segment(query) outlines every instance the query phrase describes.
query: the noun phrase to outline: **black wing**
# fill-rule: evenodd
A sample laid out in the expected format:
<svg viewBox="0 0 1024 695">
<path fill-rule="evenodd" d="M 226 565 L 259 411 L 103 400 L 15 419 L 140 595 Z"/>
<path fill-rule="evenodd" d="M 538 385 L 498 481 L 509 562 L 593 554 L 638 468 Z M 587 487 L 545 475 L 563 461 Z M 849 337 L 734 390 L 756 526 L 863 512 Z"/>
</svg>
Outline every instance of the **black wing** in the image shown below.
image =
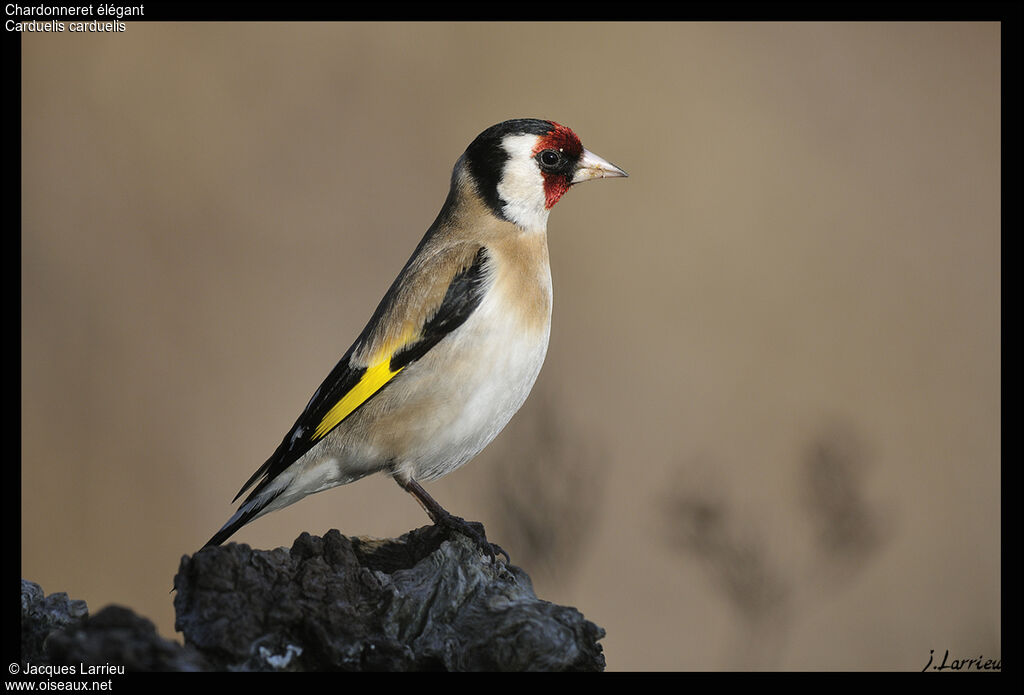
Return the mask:
<svg viewBox="0 0 1024 695">
<path fill-rule="evenodd" d="M 374 373 L 375 367 L 358 367 L 351 364 L 352 355 L 368 336 L 371 329 L 386 311 L 396 291 L 397 282 L 389 291 L 359 338 L 332 370 L 317 390 L 298 419 L 273 454 L 248 480 L 235 497 L 234 502 L 260 479 L 242 506 L 253 502 L 260 492 L 281 473 L 310 450 L 332 429 L 386 388 L 401 371 L 426 354 L 447 335 L 462 325 L 479 305 L 484 295 L 488 265 L 487 247 L 479 247 L 471 264 L 453 277 L 436 312 L 424 325 L 415 339 L 396 349 L 389 361 Z M 206 545 L 218 545 L 256 515 L 271 499 L 267 499 L 241 513 L 215 535 Z M 344 414 L 335 421 L 329 419 L 332 411 L 344 404 Z"/>
</svg>

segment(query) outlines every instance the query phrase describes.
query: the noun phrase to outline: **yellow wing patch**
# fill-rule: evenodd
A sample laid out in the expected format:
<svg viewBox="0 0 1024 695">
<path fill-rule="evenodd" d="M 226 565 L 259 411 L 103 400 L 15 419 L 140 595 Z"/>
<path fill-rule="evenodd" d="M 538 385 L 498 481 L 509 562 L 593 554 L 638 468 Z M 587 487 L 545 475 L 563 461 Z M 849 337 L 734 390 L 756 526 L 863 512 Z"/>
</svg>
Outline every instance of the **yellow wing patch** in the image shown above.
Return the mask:
<svg viewBox="0 0 1024 695">
<path fill-rule="evenodd" d="M 328 412 L 318 425 L 312 436 L 313 441 L 320 439 L 399 373 L 404 367 L 392 372 L 390 368 L 390 357 L 367 369 L 358 383 L 341 398 Z"/>
<path fill-rule="evenodd" d="M 373 364 L 367 368 L 360 381 L 345 394 L 328 412 L 317 426 L 312 435 L 311 441 L 316 441 L 324 436 L 404 369 L 404 366 L 392 371 L 390 365 L 392 355 L 414 339 L 415 331 L 407 326 L 398 337 L 382 345 L 371 357 Z"/>
</svg>

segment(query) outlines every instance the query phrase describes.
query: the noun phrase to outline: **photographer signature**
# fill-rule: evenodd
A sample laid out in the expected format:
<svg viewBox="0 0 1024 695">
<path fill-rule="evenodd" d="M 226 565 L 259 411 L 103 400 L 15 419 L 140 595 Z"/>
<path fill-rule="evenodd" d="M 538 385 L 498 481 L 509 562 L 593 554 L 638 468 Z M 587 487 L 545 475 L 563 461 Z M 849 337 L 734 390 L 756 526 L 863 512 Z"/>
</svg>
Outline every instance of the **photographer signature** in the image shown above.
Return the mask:
<svg viewBox="0 0 1024 695">
<path fill-rule="evenodd" d="M 1001 659 L 985 659 L 981 656 L 974 658 L 949 660 L 949 651 L 947 648 L 942 658 L 942 663 L 933 665 L 935 649 L 931 649 L 929 655 L 929 659 L 922 672 L 929 670 L 942 671 L 1001 671 Z"/>
</svg>

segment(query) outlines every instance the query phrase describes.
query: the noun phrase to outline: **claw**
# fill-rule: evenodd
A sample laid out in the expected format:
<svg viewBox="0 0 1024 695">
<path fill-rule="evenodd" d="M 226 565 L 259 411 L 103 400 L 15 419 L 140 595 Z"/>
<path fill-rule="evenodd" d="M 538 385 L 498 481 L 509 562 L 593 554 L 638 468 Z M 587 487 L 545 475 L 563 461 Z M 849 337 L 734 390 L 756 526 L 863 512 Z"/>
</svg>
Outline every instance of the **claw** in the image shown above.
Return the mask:
<svg viewBox="0 0 1024 695">
<path fill-rule="evenodd" d="M 414 480 L 404 482 L 396 477 L 396 481 L 401 487 L 414 496 L 424 509 L 435 525 L 447 528 L 451 531 L 456 531 L 470 538 L 491 560 L 492 564 L 496 564 L 496 555 L 501 554 L 505 559 L 505 564 L 511 564 L 509 554 L 501 547 L 488 541 L 482 524 L 478 522 L 469 522 L 462 518 L 451 514 L 438 503 Z"/>
</svg>

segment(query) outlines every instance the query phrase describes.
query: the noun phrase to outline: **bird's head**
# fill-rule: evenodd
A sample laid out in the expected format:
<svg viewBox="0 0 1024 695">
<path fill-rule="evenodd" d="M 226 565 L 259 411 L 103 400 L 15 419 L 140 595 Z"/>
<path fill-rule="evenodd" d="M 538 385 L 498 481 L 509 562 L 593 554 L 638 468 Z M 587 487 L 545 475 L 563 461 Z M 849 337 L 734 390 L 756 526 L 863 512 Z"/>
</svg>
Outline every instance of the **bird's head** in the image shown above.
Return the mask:
<svg viewBox="0 0 1024 695">
<path fill-rule="evenodd" d="M 569 128 L 552 121 L 533 119 L 513 119 L 494 125 L 482 132 L 468 147 L 464 156 L 464 162 L 479 194 L 495 214 L 526 229 L 544 229 L 550 210 L 572 185 L 593 179 L 626 176 L 626 172 L 584 148 L 578 136 Z"/>
</svg>

